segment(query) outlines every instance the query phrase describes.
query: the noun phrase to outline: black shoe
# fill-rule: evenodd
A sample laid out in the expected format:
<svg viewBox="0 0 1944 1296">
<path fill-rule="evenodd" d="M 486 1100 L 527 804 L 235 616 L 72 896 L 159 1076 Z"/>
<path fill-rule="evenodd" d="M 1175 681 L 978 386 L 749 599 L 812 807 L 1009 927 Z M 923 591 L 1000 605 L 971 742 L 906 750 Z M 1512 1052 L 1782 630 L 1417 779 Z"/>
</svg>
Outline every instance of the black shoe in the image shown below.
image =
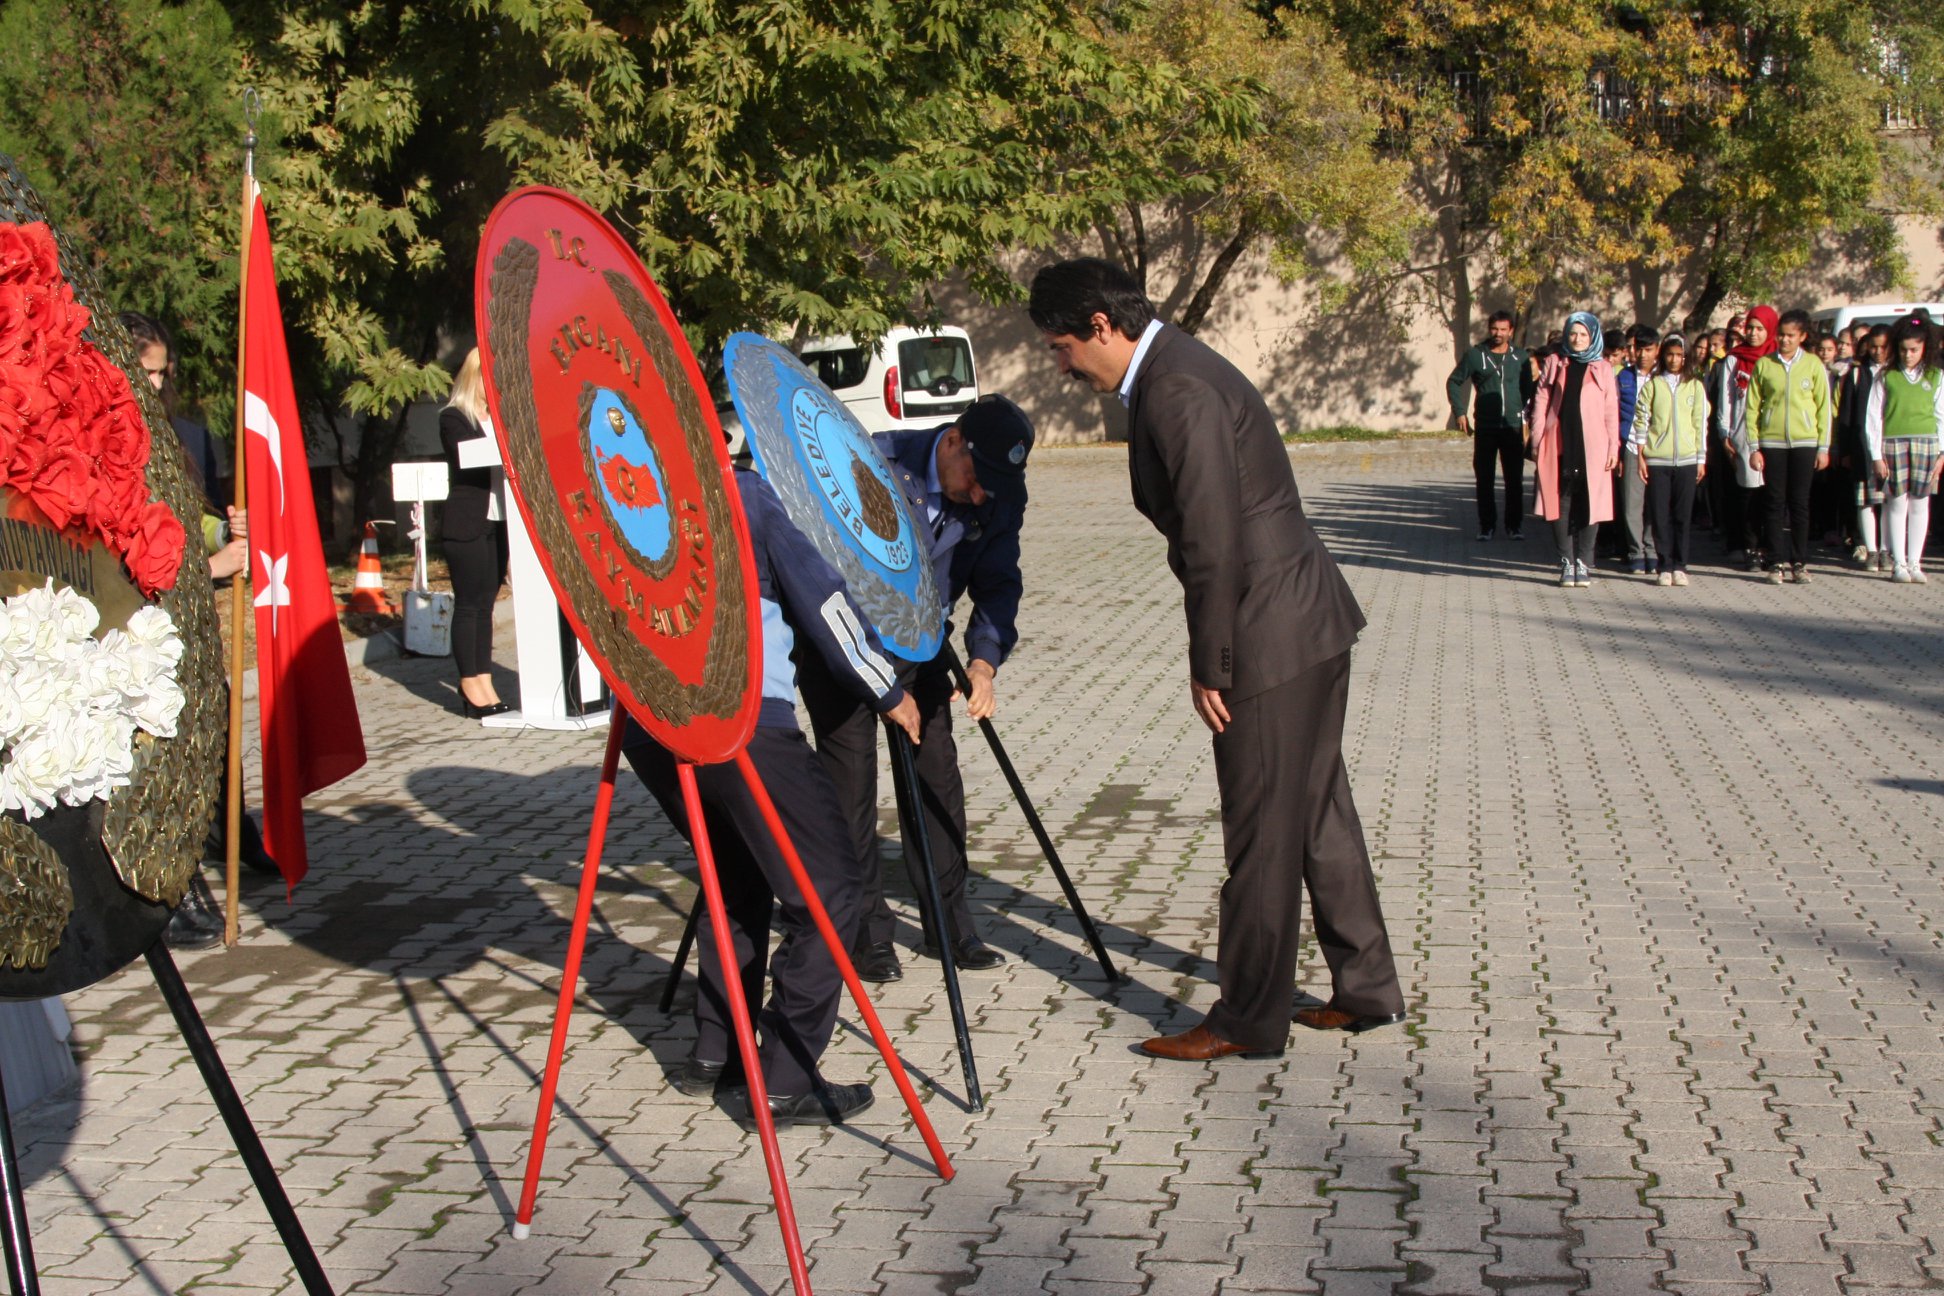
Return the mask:
<svg viewBox="0 0 1944 1296">
<path fill-rule="evenodd" d="M 779 1129 L 793 1124 L 820 1125 L 841 1124 L 874 1105 L 874 1095 L 868 1084 L 826 1085 L 800 1095 L 768 1094 L 768 1107 L 774 1123 Z M 753 1114 L 746 1105 L 738 1122 L 752 1129 L 755 1124 Z"/>
<path fill-rule="evenodd" d="M 479 719 L 504 713 L 511 709 L 511 705 L 503 701 L 485 705 L 476 705 L 462 697 L 463 712 L 466 718 Z"/>
<path fill-rule="evenodd" d="M 722 1082 L 728 1065 L 726 1061 L 710 1061 L 691 1054 L 673 1080 L 673 1087 L 683 1094 L 698 1097 L 712 1096 Z"/>
<path fill-rule="evenodd" d="M 853 954 L 853 964 L 858 977 L 864 981 L 881 984 L 902 980 L 902 969 L 893 944 L 887 941 L 870 945 Z"/>
<path fill-rule="evenodd" d="M 965 937 L 953 945 L 954 963 L 958 969 L 969 971 L 983 971 L 995 968 L 1006 962 L 1005 956 L 985 944 L 976 937 Z M 936 947 L 927 942 L 920 947 L 918 953 L 923 957 L 936 960 L 940 957 Z"/>
<path fill-rule="evenodd" d="M 174 911 L 163 933 L 164 939 L 169 948 L 179 950 L 199 950 L 214 947 L 222 942 L 225 930 L 225 918 L 217 906 L 204 878 L 199 873 L 192 877 L 189 887 Z"/>
<path fill-rule="evenodd" d="M 1520 530 L 1513 530 L 1508 533 L 1509 540 L 1513 542 L 1523 542 L 1525 538 Z"/>
</svg>

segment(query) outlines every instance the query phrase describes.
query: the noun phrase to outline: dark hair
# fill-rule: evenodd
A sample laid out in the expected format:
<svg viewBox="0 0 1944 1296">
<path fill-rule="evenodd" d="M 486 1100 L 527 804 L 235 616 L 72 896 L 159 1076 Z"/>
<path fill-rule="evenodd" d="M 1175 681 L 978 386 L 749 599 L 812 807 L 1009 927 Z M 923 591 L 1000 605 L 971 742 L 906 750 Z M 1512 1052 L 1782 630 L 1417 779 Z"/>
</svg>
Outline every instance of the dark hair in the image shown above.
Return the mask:
<svg viewBox="0 0 1944 1296">
<path fill-rule="evenodd" d="M 1666 371 L 1667 358 L 1670 352 L 1679 351 L 1685 356 L 1687 349 L 1684 338 L 1677 332 L 1672 332 L 1657 341 L 1659 352 L 1657 369 L 1662 372 Z"/>
<path fill-rule="evenodd" d="M 1777 334 L 1783 329 L 1792 325 L 1806 336 L 1813 334 L 1813 325 L 1807 312 L 1799 309 L 1792 309 L 1781 314 L 1777 323 Z"/>
<path fill-rule="evenodd" d="M 166 416 L 172 419 L 176 416 L 179 399 L 172 372 L 177 358 L 171 335 L 161 323 L 146 315 L 135 311 L 124 311 L 119 314 L 118 319 L 135 344 L 138 353 L 149 346 L 160 345 L 165 349 L 169 371 L 165 371 L 158 395 Z"/>
<path fill-rule="evenodd" d="M 1627 344 L 1627 339 L 1624 334 L 1606 334 L 1603 340 L 1602 355 L 1611 355 L 1624 350 Z"/>
<path fill-rule="evenodd" d="M 1042 268 L 1032 279 L 1027 312 L 1037 327 L 1050 334 L 1083 337 L 1092 335 L 1094 314 L 1104 314 L 1112 326 L 1127 339 L 1137 339 L 1157 314 L 1138 281 L 1124 269 L 1104 259 L 1088 257 L 1067 260 Z"/>
<path fill-rule="evenodd" d="M 1516 318 L 1511 311 L 1502 309 L 1493 312 L 1488 318 L 1488 326 L 1502 322 L 1508 324 L 1516 326 Z"/>
<path fill-rule="evenodd" d="M 1660 336 L 1656 330 L 1643 325 L 1635 327 L 1632 332 L 1636 346 L 1659 346 Z"/>
<path fill-rule="evenodd" d="M 1916 319 L 1914 311 L 1912 316 L 1899 323 L 1894 329 L 1892 350 L 1888 361 L 1894 365 L 1901 365 L 1901 344 L 1907 339 L 1914 338 L 1923 342 L 1924 350 L 1920 363 L 1923 367 L 1931 366 L 1935 343 L 1930 326 L 1923 321 Z"/>
</svg>

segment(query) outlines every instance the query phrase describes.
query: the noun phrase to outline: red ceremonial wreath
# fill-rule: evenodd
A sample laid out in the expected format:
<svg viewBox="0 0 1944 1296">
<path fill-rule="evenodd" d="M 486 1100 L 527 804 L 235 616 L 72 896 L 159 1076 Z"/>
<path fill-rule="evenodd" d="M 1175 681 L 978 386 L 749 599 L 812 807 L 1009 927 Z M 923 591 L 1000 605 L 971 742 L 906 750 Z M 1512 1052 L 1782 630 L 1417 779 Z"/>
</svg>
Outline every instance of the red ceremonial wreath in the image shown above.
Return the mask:
<svg viewBox="0 0 1944 1296">
<path fill-rule="evenodd" d="M 151 448 L 147 422 L 131 390 L 127 375 L 81 336 L 91 317 L 60 273 L 58 248 L 48 225 L 0 222 L 0 484 L 27 498 L 58 531 L 86 533 L 100 539 L 122 562 L 147 598 L 175 584 L 186 541 L 184 528 L 167 505 L 150 499 L 145 473 Z"/>
</svg>

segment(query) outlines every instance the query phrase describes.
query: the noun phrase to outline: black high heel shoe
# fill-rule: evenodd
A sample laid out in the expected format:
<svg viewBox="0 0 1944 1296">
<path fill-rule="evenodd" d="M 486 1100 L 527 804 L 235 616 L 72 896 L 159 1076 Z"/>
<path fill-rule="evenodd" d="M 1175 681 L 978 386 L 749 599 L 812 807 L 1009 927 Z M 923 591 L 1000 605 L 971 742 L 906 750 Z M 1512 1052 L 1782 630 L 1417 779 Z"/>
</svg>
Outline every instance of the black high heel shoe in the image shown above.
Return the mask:
<svg viewBox="0 0 1944 1296">
<path fill-rule="evenodd" d="M 479 719 L 504 713 L 511 709 L 510 704 L 504 701 L 486 705 L 476 705 L 462 697 L 463 714 L 470 719 Z"/>
</svg>

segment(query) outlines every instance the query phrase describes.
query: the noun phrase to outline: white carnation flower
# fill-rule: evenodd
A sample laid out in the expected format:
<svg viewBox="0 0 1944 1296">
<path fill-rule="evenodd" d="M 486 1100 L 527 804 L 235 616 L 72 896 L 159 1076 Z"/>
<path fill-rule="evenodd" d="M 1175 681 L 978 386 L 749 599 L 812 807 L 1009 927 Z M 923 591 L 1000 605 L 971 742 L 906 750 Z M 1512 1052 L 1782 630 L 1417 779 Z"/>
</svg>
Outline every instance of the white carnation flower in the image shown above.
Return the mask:
<svg viewBox="0 0 1944 1296">
<path fill-rule="evenodd" d="M 186 698 L 174 674 L 184 649 L 170 616 L 158 606 L 139 608 L 125 630 L 110 630 L 98 640 L 89 637 L 100 622 L 94 606 L 72 589 L 55 589 L 52 583 L 0 602 L 0 810 L 18 810 L 32 819 L 57 803 L 79 806 L 130 784 L 134 761 L 133 740 L 138 728 L 160 737 L 173 737 Z"/>
</svg>

